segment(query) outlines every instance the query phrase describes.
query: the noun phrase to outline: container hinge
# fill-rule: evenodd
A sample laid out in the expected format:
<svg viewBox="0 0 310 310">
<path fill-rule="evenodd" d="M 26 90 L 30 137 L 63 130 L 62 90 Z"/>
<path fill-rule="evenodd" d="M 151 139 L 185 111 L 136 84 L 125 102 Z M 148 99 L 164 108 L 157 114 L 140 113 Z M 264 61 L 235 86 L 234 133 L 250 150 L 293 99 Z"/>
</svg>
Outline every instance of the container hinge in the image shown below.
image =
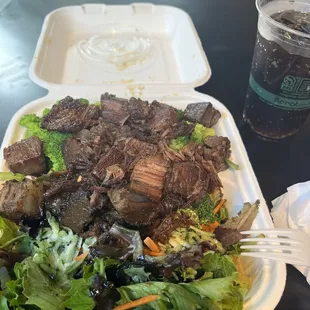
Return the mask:
<svg viewBox="0 0 310 310">
<path fill-rule="evenodd" d="M 132 8 L 134 14 L 152 14 L 155 10 L 155 6 L 151 3 L 133 3 L 131 4 Z"/>
<path fill-rule="evenodd" d="M 85 14 L 93 14 L 100 15 L 105 13 L 106 5 L 104 4 L 85 4 L 81 6 L 84 13 Z"/>
</svg>

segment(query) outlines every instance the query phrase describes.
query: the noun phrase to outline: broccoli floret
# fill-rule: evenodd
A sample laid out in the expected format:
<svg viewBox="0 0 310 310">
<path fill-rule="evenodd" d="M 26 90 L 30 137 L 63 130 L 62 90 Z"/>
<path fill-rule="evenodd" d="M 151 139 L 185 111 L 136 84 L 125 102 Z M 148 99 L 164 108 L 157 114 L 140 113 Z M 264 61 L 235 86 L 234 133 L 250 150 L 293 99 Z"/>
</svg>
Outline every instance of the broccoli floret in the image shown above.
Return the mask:
<svg viewBox="0 0 310 310">
<path fill-rule="evenodd" d="M 184 111 L 180 109 L 176 109 L 177 116 L 178 120 L 182 120 L 184 115 Z"/>
<path fill-rule="evenodd" d="M 89 101 L 87 99 L 81 98 L 79 99 L 80 103 L 84 104 L 89 105 Z"/>
<path fill-rule="evenodd" d="M 65 170 L 66 168 L 62 151 L 62 145 L 67 138 L 71 136 L 70 134 L 65 134 L 54 131 L 49 131 L 45 129 L 41 128 L 41 118 L 33 114 L 27 114 L 22 117 L 20 121 L 20 125 L 27 128 L 28 131 L 27 134 L 28 137 L 33 136 L 37 136 L 43 143 L 43 147 L 44 153 L 50 160 L 52 164 L 52 171 L 58 171 Z"/>
<path fill-rule="evenodd" d="M 213 199 L 208 195 L 207 194 L 195 208 L 195 210 L 201 223 L 212 223 L 216 220 L 219 218 L 213 213 L 213 212 L 215 205 Z"/>
<path fill-rule="evenodd" d="M 181 136 L 171 140 L 169 147 L 173 150 L 178 152 L 179 151 L 186 145 L 189 141 L 188 137 L 184 136 Z"/>
<path fill-rule="evenodd" d="M 215 131 L 213 128 L 209 128 L 197 123 L 195 126 L 194 130 L 192 133 L 191 137 L 191 141 L 193 141 L 197 143 L 203 143 L 207 136 L 215 136 Z"/>
<path fill-rule="evenodd" d="M 101 105 L 100 101 L 97 101 L 93 103 L 94 105 L 100 107 Z"/>
<path fill-rule="evenodd" d="M 43 117 L 47 115 L 51 110 L 51 108 L 45 108 L 42 113 Z"/>
</svg>

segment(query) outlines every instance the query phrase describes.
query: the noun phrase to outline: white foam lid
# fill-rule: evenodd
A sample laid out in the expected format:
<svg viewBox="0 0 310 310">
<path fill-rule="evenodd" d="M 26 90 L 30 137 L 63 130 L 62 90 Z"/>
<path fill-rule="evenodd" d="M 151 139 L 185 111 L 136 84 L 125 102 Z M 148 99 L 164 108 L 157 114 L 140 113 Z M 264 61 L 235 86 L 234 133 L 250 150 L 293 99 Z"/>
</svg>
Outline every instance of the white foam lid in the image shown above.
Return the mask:
<svg viewBox="0 0 310 310">
<path fill-rule="evenodd" d="M 8 170 L 3 159 L 3 148 L 23 138 L 26 130 L 19 125 L 20 116 L 29 113 L 41 114 L 43 109 L 52 106 L 57 100 L 69 95 L 76 98 L 86 98 L 93 102 L 98 101 L 101 93 L 108 92 L 123 97 L 137 96 L 149 101 L 156 100 L 184 109 L 188 103 L 205 101 L 210 102 L 223 114 L 215 128 L 217 135 L 227 136 L 231 141 L 233 161 L 237 162 L 242 168 L 238 171 L 227 170 L 220 173 L 230 215 L 236 215 L 241 209 L 244 201 L 254 202 L 257 198 L 261 200 L 260 211 L 253 224 L 253 228 L 272 228 L 273 224 L 265 201 L 258 184 L 239 133 L 232 116 L 224 105 L 210 96 L 196 92 L 194 88 L 206 82 L 211 77 L 211 71 L 199 38 L 188 14 L 177 8 L 166 6 L 157 6 L 146 3 L 120 6 L 108 6 L 100 4 L 64 7 L 50 13 L 45 19 L 30 70 L 30 77 L 34 82 L 49 90 L 48 95 L 29 103 L 16 113 L 9 124 L 1 147 L 0 160 L 0 171 Z M 259 310 L 274 309 L 281 297 L 285 286 L 286 274 L 285 264 L 260 259 L 242 258 L 244 271 L 252 278 L 252 286 L 245 300 L 244 309 Z M 110 54 L 106 52 L 112 46 L 115 52 Z M 124 64 L 124 59 L 130 62 Z"/>
<path fill-rule="evenodd" d="M 129 84 L 134 83 L 152 85 L 182 85 L 194 88 L 205 83 L 211 77 L 211 70 L 199 38 L 189 15 L 180 9 L 167 6 L 157 6 L 147 3 L 140 3 L 126 6 L 91 4 L 61 8 L 49 14 L 45 20 L 30 70 L 30 76 L 34 82 L 45 88 L 50 89 L 76 85 L 83 86 L 110 84 Z"/>
</svg>

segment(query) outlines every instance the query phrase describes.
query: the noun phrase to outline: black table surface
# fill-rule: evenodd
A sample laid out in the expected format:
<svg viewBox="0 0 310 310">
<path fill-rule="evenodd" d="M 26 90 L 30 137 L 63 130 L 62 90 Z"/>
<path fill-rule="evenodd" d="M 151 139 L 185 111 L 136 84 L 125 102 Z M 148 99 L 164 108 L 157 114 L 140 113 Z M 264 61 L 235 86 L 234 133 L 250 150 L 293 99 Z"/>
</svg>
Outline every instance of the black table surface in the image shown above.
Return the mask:
<svg viewBox="0 0 310 310">
<path fill-rule="evenodd" d="M 242 137 L 263 193 L 269 205 L 271 200 L 285 192 L 287 187 L 293 184 L 309 180 L 310 176 L 310 118 L 294 137 L 277 142 L 267 142 L 255 135 L 242 121 L 242 112 L 248 81 L 250 67 L 257 28 L 257 12 L 253 0 L 183 0 L 159 1 L 152 0 L 153 4 L 167 4 L 179 7 L 188 12 L 193 20 L 212 68 L 212 76 L 210 81 L 198 88 L 198 91 L 211 95 L 226 105 L 233 115 Z M 87 1 L 61 0 L 0 0 L 0 140 L 2 140 L 7 126 L 14 113 L 25 104 L 46 94 L 46 91 L 35 84 L 28 78 L 28 70 L 45 15 L 56 8 L 67 5 L 82 4 Z M 310 287 L 303 276 L 293 266 L 288 266 L 287 284 L 282 299 L 276 309 L 310 309 Z M 105 4 L 127 4 L 133 1 L 105 0 Z M 101 1 L 90 1 L 94 3 Z"/>
</svg>

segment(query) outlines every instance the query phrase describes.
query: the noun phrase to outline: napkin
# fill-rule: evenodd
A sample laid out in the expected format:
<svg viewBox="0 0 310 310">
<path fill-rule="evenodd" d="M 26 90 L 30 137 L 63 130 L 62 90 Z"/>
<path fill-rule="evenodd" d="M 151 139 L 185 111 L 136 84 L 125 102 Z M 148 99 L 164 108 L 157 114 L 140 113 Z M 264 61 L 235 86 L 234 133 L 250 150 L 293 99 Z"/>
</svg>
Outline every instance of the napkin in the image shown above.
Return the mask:
<svg viewBox="0 0 310 310">
<path fill-rule="evenodd" d="M 273 207 L 271 213 L 276 228 L 289 228 L 302 230 L 310 234 L 310 181 L 306 182 L 300 183 L 294 185 L 288 188 L 286 193 L 272 201 Z M 295 266 L 306 278 L 308 283 L 310 284 L 310 267 L 299 266 Z"/>
</svg>

